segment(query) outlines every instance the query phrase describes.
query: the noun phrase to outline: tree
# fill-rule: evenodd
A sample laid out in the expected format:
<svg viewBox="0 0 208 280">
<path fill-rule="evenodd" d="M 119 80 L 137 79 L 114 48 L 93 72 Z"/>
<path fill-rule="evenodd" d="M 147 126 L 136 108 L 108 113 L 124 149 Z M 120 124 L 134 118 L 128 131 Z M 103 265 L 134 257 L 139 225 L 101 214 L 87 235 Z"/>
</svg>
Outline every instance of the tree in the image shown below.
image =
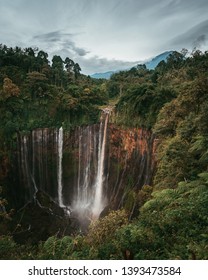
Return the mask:
<svg viewBox="0 0 208 280">
<path fill-rule="evenodd" d="M 38 52 L 37 57 L 39 59 L 43 61 L 43 62 L 48 64 L 48 54 L 45 52 L 41 50 L 41 51 Z"/>
<path fill-rule="evenodd" d="M 30 47 L 29 48 L 25 48 L 25 50 L 24 51 L 26 55 L 30 56 L 35 57 L 35 51 L 37 51 L 37 49 L 34 49 Z"/>
<path fill-rule="evenodd" d="M 191 161 L 191 156 L 189 152 L 190 144 L 185 141 L 176 135 L 174 138 L 170 138 L 163 141 L 157 151 L 157 161 L 158 159 L 157 170 L 154 179 L 154 187 L 158 189 L 171 188 L 175 188 L 179 182 L 185 178 L 186 180 L 190 179 L 193 171 L 191 168 L 191 163 L 193 159 Z"/>
<path fill-rule="evenodd" d="M 63 61 L 61 57 L 56 55 L 54 55 L 52 59 L 52 68 L 55 69 L 57 68 L 58 69 L 62 71 L 63 71 Z"/>
<path fill-rule="evenodd" d="M 62 82 L 63 72 L 64 68 L 63 70 L 63 61 L 61 57 L 56 55 L 54 57 L 53 55 L 52 62 L 52 67 L 54 74 L 54 82 L 56 86 L 62 86 Z"/>
<path fill-rule="evenodd" d="M 77 79 L 80 74 L 81 69 L 78 63 L 75 63 L 73 69 L 75 75 L 75 79 Z"/>
<path fill-rule="evenodd" d="M 66 58 L 64 62 L 65 66 L 65 67 L 68 73 L 73 73 L 74 67 L 75 64 L 73 60 L 72 60 L 67 57 Z"/>
<path fill-rule="evenodd" d="M 167 58 L 167 67 L 170 68 L 179 68 L 182 64 L 184 61 L 184 54 L 180 53 L 176 51 L 172 52 Z"/>
<path fill-rule="evenodd" d="M 97 221 L 93 222 L 90 226 L 89 231 L 86 237 L 86 243 L 90 246 L 90 250 L 91 258 L 100 259 L 113 259 L 113 256 L 116 252 L 116 245 L 114 242 L 117 230 L 128 222 L 127 215 L 125 211 L 123 210 L 119 210 L 117 211 L 113 211 L 103 218 L 102 218 Z"/>
<path fill-rule="evenodd" d="M 20 90 L 18 86 L 13 83 L 11 79 L 7 78 L 5 78 L 3 84 L 3 88 L 2 95 L 3 93 L 3 98 L 6 99 L 12 96 L 17 96 L 15 97 L 19 96 L 20 92 Z"/>
<path fill-rule="evenodd" d="M 41 51 L 38 52 L 36 60 L 36 65 L 38 66 L 36 66 L 38 71 L 41 72 L 43 71 L 43 67 L 47 67 L 49 63 L 48 58 L 48 54 L 45 52 L 41 50 Z"/>
<path fill-rule="evenodd" d="M 39 97 L 43 97 L 46 91 L 47 87 L 47 82 L 48 80 L 44 74 L 34 71 L 32 72 L 27 74 L 27 81 L 28 87 L 29 87 L 33 98 Z"/>
</svg>

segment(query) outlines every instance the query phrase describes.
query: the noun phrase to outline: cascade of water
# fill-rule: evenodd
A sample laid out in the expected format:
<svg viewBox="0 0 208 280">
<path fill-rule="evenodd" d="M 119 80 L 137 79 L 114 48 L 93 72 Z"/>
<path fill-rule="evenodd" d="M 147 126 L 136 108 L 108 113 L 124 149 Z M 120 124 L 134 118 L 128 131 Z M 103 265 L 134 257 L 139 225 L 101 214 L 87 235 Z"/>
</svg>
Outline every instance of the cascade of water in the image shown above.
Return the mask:
<svg viewBox="0 0 208 280">
<path fill-rule="evenodd" d="M 30 172 L 29 165 L 28 154 L 29 156 L 28 149 L 28 136 L 24 135 L 22 138 L 22 142 L 21 145 L 22 143 L 21 151 L 22 165 L 22 169 L 24 173 L 25 182 L 29 191 L 30 192 L 31 192 L 30 185 L 31 185 L 30 182 L 31 182 L 30 179 Z"/>
<path fill-rule="evenodd" d="M 35 165 L 35 131 L 32 131 L 32 174 L 31 174 L 34 190 L 34 194 L 33 196 L 35 201 L 36 199 L 36 195 L 38 191 L 38 190 L 35 179 L 35 174 L 36 176 L 35 170 L 36 172 Z"/>
<path fill-rule="evenodd" d="M 80 189 L 81 181 L 80 183 L 81 177 L 81 162 L 82 146 L 82 130 L 80 126 L 78 129 L 78 134 L 79 142 L 78 147 L 79 151 L 78 153 L 79 157 L 78 162 L 78 174 L 77 189 L 77 198 L 81 197 L 80 196 L 80 192 L 81 193 Z"/>
<path fill-rule="evenodd" d="M 89 126 L 85 127 L 79 127 L 78 132 L 78 174 L 76 188 L 73 199 L 72 207 L 74 211 L 82 215 L 88 215 L 92 201 L 92 194 L 91 190 L 92 180 L 92 175 L 93 151 L 93 144 L 94 146 L 92 139 L 93 134 L 92 132 L 93 126 Z"/>
<path fill-rule="evenodd" d="M 98 160 L 98 166 L 96 179 L 94 189 L 95 187 L 94 203 L 93 201 L 92 212 L 93 218 L 98 218 L 105 205 L 104 204 L 103 192 L 104 172 L 105 151 L 106 144 L 107 128 L 107 127 L 109 115 L 109 111 L 105 110 L 107 111 L 104 111 L 105 115 L 104 128 L 103 127 L 103 122 L 101 122 L 100 126 L 99 137 L 99 141 Z M 103 137 L 102 135 L 103 132 Z"/>
<path fill-rule="evenodd" d="M 86 140 L 85 147 L 85 152 L 86 156 L 85 157 L 85 161 L 84 165 L 85 165 L 83 177 L 83 184 L 81 196 L 81 201 L 83 206 L 87 208 L 89 207 L 90 203 L 89 195 L 90 181 L 91 162 L 91 128 L 89 125 L 86 130 L 87 130 Z"/>
<path fill-rule="evenodd" d="M 63 149 L 63 128 L 61 127 L 60 129 L 59 127 L 57 140 L 58 146 L 58 166 L 57 171 L 58 189 L 58 202 L 60 207 L 64 207 L 62 191 L 63 187 L 62 182 L 62 167 Z"/>
<path fill-rule="evenodd" d="M 85 219 L 86 217 L 95 219 L 99 217 L 99 215 L 105 206 L 105 200 L 104 196 L 103 187 L 105 179 L 104 169 L 105 157 L 105 153 L 107 137 L 107 127 L 109 115 L 109 111 L 105 109 L 102 115 L 102 120 L 100 123 L 99 130 L 97 130 L 96 125 L 84 127 L 80 127 L 78 131 L 78 152 L 77 154 L 78 158 L 78 162 L 77 183 L 73 199 L 72 205 L 73 212 L 78 214 L 79 219 Z"/>
</svg>

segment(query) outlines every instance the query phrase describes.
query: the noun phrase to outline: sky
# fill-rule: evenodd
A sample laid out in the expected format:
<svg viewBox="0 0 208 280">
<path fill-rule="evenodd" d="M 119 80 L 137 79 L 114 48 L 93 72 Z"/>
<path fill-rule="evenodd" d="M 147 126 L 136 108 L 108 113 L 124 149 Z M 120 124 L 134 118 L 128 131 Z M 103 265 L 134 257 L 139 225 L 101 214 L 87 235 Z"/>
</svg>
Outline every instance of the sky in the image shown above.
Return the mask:
<svg viewBox="0 0 208 280">
<path fill-rule="evenodd" d="M 0 0 L 0 43 L 13 47 L 17 46 L 22 47 L 36 47 L 48 53 L 50 60 L 55 54 L 60 55 L 64 60 L 67 56 L 79 64 L 84 74 L 90 74 L 109 71 L 126 69 L 151 58 L 163 52 L 171 50 L 179 50 L 186 48 L 191 51 L 195 48 L 199 49 L 203 51 L 208 50 L 208 0 Z"/>
</svg>

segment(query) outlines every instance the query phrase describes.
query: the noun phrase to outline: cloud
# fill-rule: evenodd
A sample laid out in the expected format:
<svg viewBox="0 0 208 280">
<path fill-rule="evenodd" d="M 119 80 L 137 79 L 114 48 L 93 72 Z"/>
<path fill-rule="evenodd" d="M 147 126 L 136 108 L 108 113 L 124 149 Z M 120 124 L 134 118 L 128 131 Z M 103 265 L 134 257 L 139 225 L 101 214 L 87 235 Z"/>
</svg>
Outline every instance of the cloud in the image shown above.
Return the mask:
<svg viewBox="0 0 208 280">
<path fill-rule="evenodd" d="M 59 41 L 61 40 L 63 36 L 72 36 L 72 34 L 70 33 L 66 34 L 62 34 L 61 31 L 54 31 L 52 32 L 46 33 L 38 35 L 36 35 L 33 37 L 34 39 L 46 42 L 54 42 Z"/>
<path fill-rule="evenodd" d="M 207 44 L 208 32 L 208 20 L 206 20 L 196 25 L 182 34 L 179 34 L 181 35 L 175 37 L 170 43 L 174 46 L 177 47 L 183 47 L 183 46 L 187 48 L 202 48 Z"/>
<path fill-rule="evenodd" d="M 198 36 L 193 43 L 193 47 L 196 48 L 200 49 L 201 48 L 206 44 L 207 40 L 207 36 L 205 34 L 201 34 L 203 35 Z"/>
<path fill-rule="evenodd" d="M 35 46 L 47 52 L 50 58 L 55 54 L 60 55 L 63 59 L 67 56 L 79 63 L 84 73 L 89 73 L 119 69 L 134 65 L 135 61 L 144 60 L 157 55 L 167 50 L 187 48 L 205 48 L 208 44 L 208 0 L 191 0 L 187 1 L 179 0 L 127 0 L 107 0 L 103 1 L 99 0 L 38 0 L 34 1 L 22 0 L 9 1 L 7 0 L 0 0 L 0 11 L 1 43 L 11 46 L 18 46 L 22 47 Z"/>
<path fill-rule="evenodd" d="M 79 63 L 81 66 L 83 73 L 88 74 L 92 74 L 96 72 L 105 72 L 113 70 L 113 71 L 118 70 L 125 70 L 130 68 L 136 65 L 141 62 L 135 61 L 127 61 L 112 59 L 101 58 L 97 56 L 92 56 L 94 57 L 82 58 L 80 61 L 79 59 Z"/>
<path fill-rule="evenodd" d="M 90 52 L 83 48 L 77 47 L 75 43 L 72 39 L 71 37 L 73 37 L 77 34 L 67 33 L 65 33 L 59 30 L 57 31 L 55 31 L 34 36 L 33 39 L 38 43 L 50 44 L 50 48 L 54 48 L 53 47 L 56 49 L 58 48 L 62 53 L 66 53 L 68 52 L 74 56 L 84 56 L 88 54 Z M 54 47 L 53 45 L 54 43 Z"/>
</svg>

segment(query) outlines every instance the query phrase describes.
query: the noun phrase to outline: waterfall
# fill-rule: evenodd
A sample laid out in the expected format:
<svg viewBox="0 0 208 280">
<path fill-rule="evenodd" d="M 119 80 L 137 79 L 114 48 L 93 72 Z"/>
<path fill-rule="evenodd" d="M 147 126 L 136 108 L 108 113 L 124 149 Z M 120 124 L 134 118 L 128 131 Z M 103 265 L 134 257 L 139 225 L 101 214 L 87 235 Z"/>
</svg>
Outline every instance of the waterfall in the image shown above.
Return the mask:
<svg viewBox="0 0 208 280">
<path fill-rule="evenodd" d="M 63 152 L 63 131 L 62 127 L 58 129 L 39 128 L 26 135 L 19 135 L 18 142 L 19 147 L 18 151 L 19 181 L 20 186 L 24 189 L 23 193 L 25 197 L 25 203 L 34 199 L 37 203 L 37 195 L 38 191 L 44 192 L 46 194 L 54 201 L 56 201 L 60 207 L 65 207 L 64 200 L 68 201 L 63 195 L 63 184 L 62 180 L 63 166 L 62 162 Z"/>
<path fill-rule="evenodd" d="M 78 161 L 77 183 L 76 185 L 72 203 L 72 210 L 81 220 L 86 218 L 91 219 L 97 219 L 99 215 L 104 208 L 106 204 L 106 197 L 103 190 L 105 178 L 104 170 L 105 156 L 107 133 L 107 127 L 109 115 L 109 111 L 105 109 L 102 115 L 102 119 L 99 126 L 95 125 L 84 127 L 79 127 L 77 139 L 78 145 L 77 157 Z"/>
<path fill-rule="evenodd" d="M 24 182 L 24 184 L 27 189 L 27 197 L 30 201 L 31 200 L 33 196 L 32 191 L 31 185 L 32 185 L 31 181 L 30 170 L 29 160 L 28 143 L 28 136 L 25 135 L 20 138 L 20 149 L 21 167 L 22 175 Z"/>
<path fill-rule="evenodd" d="M 91 202 L 91 178 L 92 156 L 93 158 L 92 151 L 92 132 L 93 126 L 89 126 L 85 127 L 79 127 L 78 130 L 78 173 L 77 184 L 74 196 L 73 203 L 73 207 L 75 211 L 81 213 L 81 212 L 85 212 L 89 210 Z"/>
<path fill-rule="evenodd" d="M 32 180 L 34 188 L 34 194 L 33 196 L 36 201 L 36 195 L 38 191 L 38 190 L 35 180 L 35 170 L 36 172 L 35 167 L 35 131 L 32 131 Z"/>
<path fill-rule="evenodd" d="M 60 207 L 63 207 L 64 205 L 63 200 L 63 196 L 62 192 L 63 188 L 62 181 L 62 167 L 63 149 L 63 127 L 59 128 L 57 137 L 58 149 L 58 165 L 57 172 L 58 190 L 58 203 Z"/>
<path fill-rule="evenodd" d="M 63 130 L 62 126 L 58 129 L 50 128 L 38 128 L 25 135 L 19 135 L 18 140 L 18 165 L 19 169 L 18 188 L 16 191 L 16 196 L 21 195 L 19 203 L 23 204 L 33 200 L 41 199 L 41 194 L 44 193 L 66 211 L 71 211 L 71 216 L 79 220 L 82 225 L 89 224 L 89 220 L 99 218 L 100 213 L 108 206 L 116 210 L 125 204 L 127 197 L 126 185 L 135 190 L 140 190 L 144 184 L 151 184 L 151 179 L 154 171 L 155 161 L 153 155 L 154 150 L 153 148 L 154 138 L 151 133 L 142 129 L 122 129 L 112 124 L 108 125 L 110 113 L 110 109 L 103 109 L 100 123 L 75 128 L 69 132 Z"/>
<path fill-rule="evenodd" d="M 98 166 L 96 179 L 94 189 L 95 187 L 94 203 L 93 201 L 92 212 L 93 218 L 98 218 L 100 213 L 104 209 L 105 205 L 105 199 L 103 196 L 103 192 L 104 172 L 105 152 L 106 145 L 107 127 L 109 115 L 109 111 L 105 110 L 104 113 L 105 113 L 104 128 L 103 127 L 103 122 L 100 123 L 99 140 L 98 160 Z"/>
</svg>

